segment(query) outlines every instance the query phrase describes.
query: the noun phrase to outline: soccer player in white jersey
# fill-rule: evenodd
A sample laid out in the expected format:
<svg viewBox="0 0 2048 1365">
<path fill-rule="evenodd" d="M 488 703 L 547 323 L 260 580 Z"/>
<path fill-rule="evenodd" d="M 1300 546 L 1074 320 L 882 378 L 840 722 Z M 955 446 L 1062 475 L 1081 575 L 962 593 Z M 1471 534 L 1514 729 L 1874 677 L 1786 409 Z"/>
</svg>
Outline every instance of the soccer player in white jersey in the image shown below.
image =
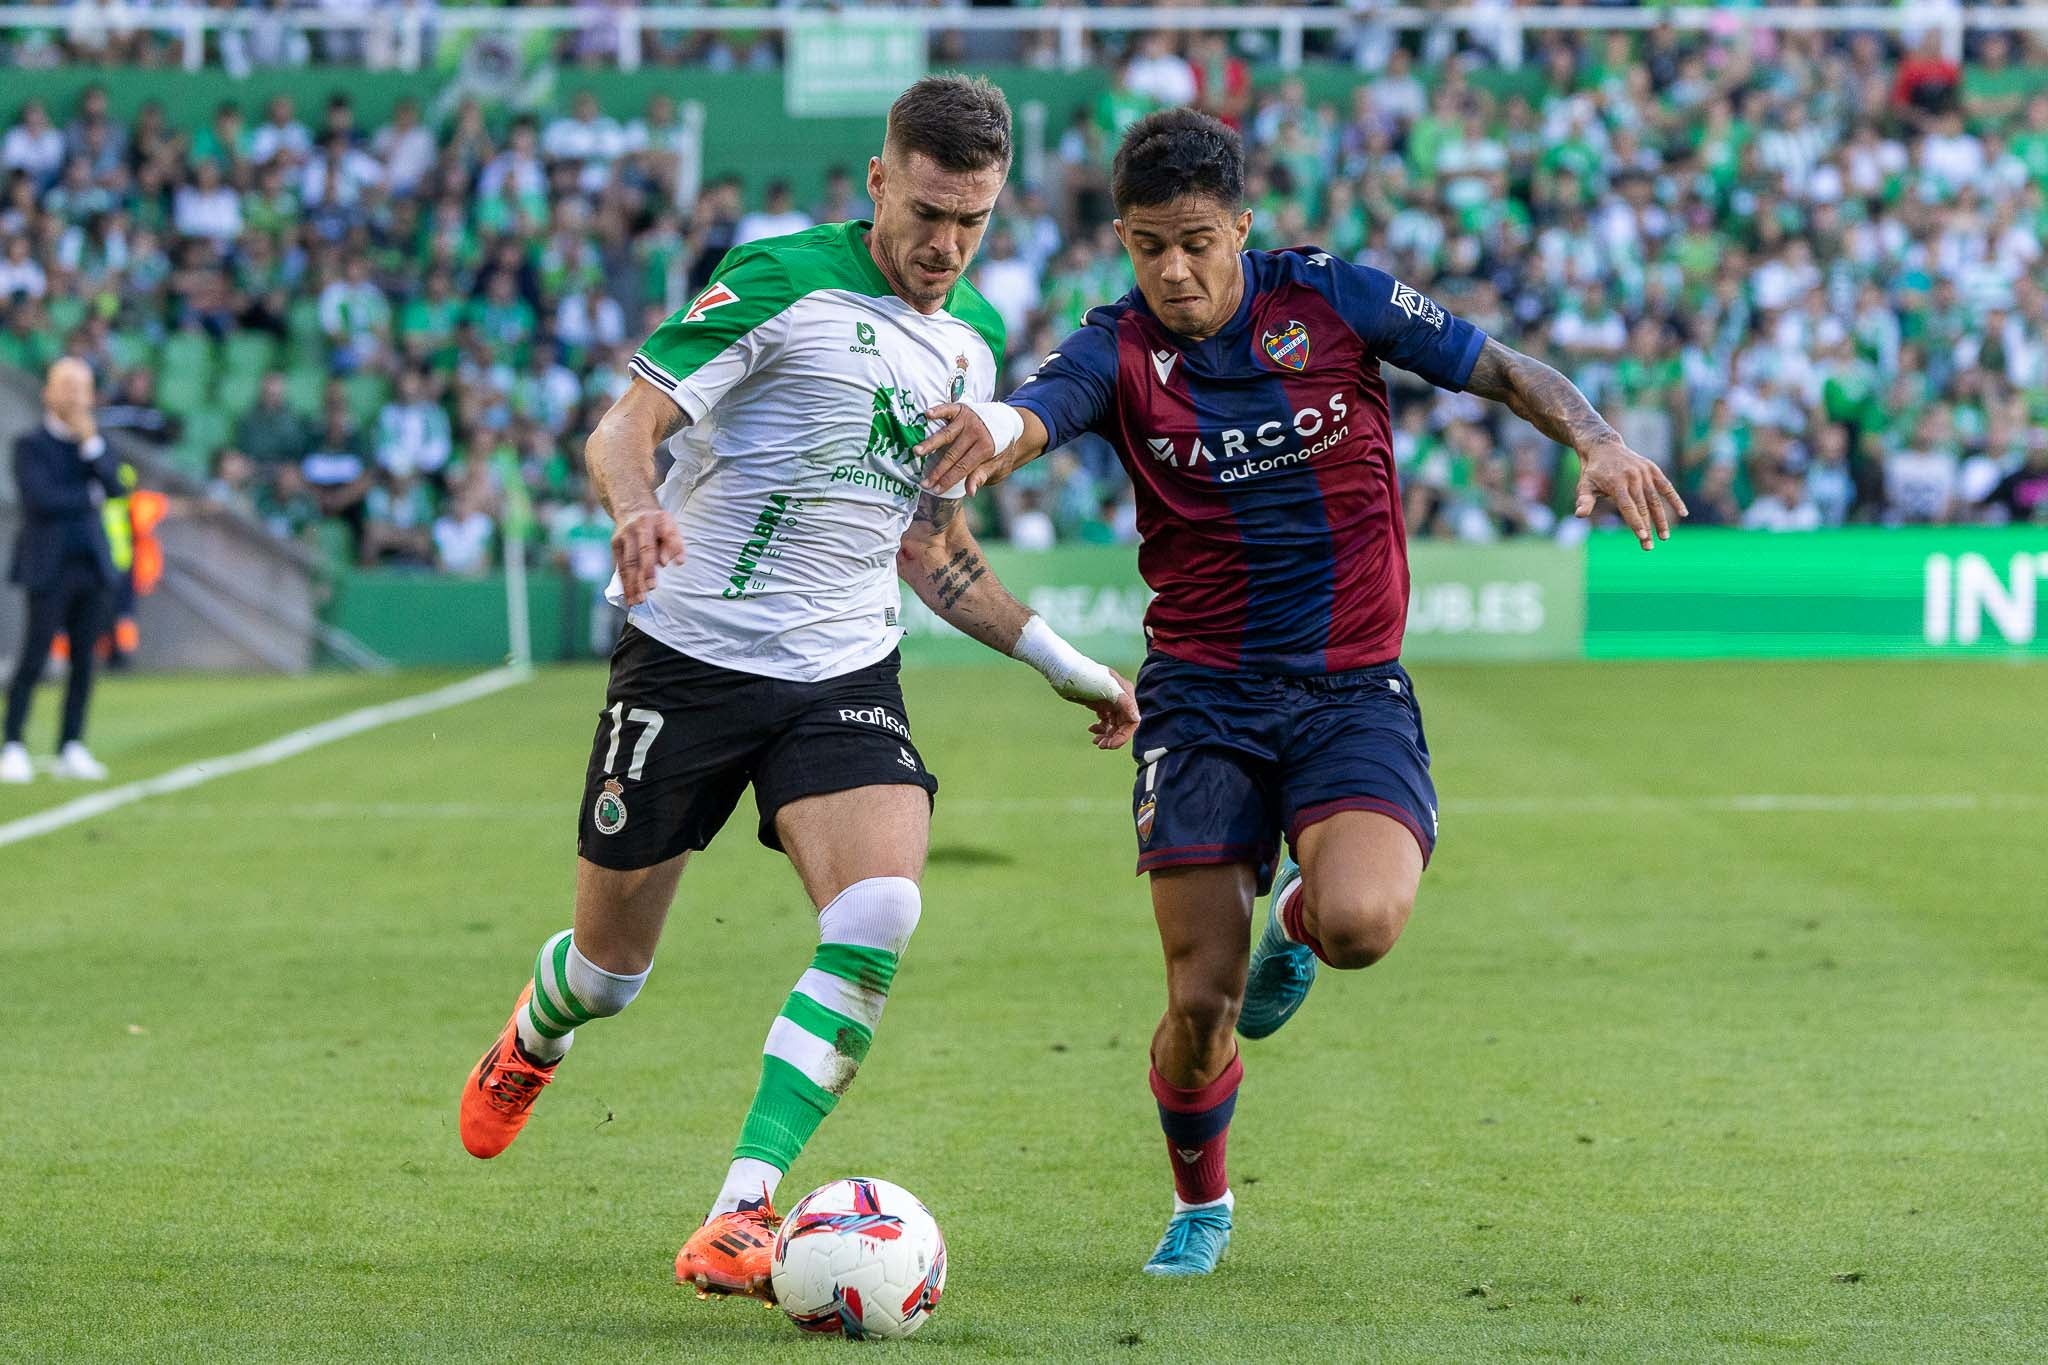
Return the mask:
<svg viewBox="0 0 2048 1365">
<path fill-rule="evenodd" d="M 999 317 L 964 278 L 1011 162 L 1010 114 L 1000 92 L 981 80 L 939 76 L 919 81 L 892 106 L 883 152 L 868 168 L 875 221 L 828 225 L 735 248 L 701 296 L 658 328 L 632 362 L 634 380 L 588 441 L 589 472 L 614 520 L 615 596 L 630 608 L 592 748 L 581 809 L 574 926 L 547 939 L 510 1020 L 465 1084 L 460 1107 L 461 1140 L 474 1156 L 493 1157 L 515 1138 L 581 1024 L 621 1012 L 642 987 L 688 855 L 707 846 L 752 783 L 762 844 L 785 852 L 819 911 L 819 948 L 769 1031 L 758 1089 L 712 1212 L 676 1257 L 677 1278 L 705 1292 L 766 1295 L 777 1182 L 855 1077 L 916 921 L 935 788 L 912 741 L 898 679 L 898 573 L 941 617 L 978 640 L 1038 667 L 1060 695 L 1094 710 L 1097 746 L 1121 747 L 1138 720 L 1128 682 L 1069 647 L 990 575 L 954 500 L 923 493 L 912 449 L 927 432 L 926 410 L 941 402 L 989 403 L 1004 345 Z M 656 489 L 654 452 L 678 431 L 674 466 Z"/>
</svg>

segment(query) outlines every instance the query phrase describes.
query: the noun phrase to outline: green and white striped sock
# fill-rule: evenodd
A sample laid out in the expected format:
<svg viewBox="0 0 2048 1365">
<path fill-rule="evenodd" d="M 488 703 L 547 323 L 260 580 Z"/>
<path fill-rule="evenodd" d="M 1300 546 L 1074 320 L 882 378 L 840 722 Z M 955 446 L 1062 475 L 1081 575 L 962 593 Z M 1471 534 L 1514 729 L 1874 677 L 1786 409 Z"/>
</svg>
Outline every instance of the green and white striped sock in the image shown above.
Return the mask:
<svg viewBox="0 0 2048 1365">
<path fill-rule="evenodd" d="M 649 974 L 645 971 L 634 975 L 612 973 L 594 965 L 577 950 L 570 930 L 563 930 L 546 941 L 536 959 L 532 995 L 516 1019 L 520 1047 L 538 1062 L 554 1062 L 564 1055 L 573 1041 L 573 1030 L 592 1019 L 619 1014 L 638 992 Z"/>
<path fill-rule="evenodd" d="M 820 943 L 809 969 L 801 977 L 772 1026 L 765 1045 L 761 1078 L 735 1149 L 733 1167 L 712 1211 L 713 1215 L 737 1208 L 741 1202 L 773 1196 L 775 1183 L 764 1171 L 785 1172 L 850 1085 L 869 1049 L 900 960 L 921 911 L 916 882 L 894 877 L 868 879 L 847 888 L 819 913 Z"/>
</svg>

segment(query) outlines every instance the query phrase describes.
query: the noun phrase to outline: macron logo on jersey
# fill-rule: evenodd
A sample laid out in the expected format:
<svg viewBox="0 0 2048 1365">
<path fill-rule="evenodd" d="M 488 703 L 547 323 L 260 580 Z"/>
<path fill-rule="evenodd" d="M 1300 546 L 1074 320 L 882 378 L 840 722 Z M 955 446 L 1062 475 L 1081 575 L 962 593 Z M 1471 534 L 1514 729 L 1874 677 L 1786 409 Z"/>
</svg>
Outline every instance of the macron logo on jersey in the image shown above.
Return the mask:
<svg viewBox="0 0 2048 1365">
<path fill-rule="evenodd" d="M 1446 320 L 1445 312 L 1431 299 L 1397 280 L 1392 287 L 1391 303 L 1413 318 L 1439 331 L 1443 330 Z"/>
<path fill-rule="evenodd" d="M 1178 353 L 1167 349 L 1161 349 L 1151 352 L 1152 363 L 1159 382 L 1163 386 L 1167 384 L 1171 373 L 1178 358 Z"/>
<path fill-rule="evenodd" d="M 710 311 L 740 301 L 739 296 L 723 283 L 713 283 L 691 305 L 682 320 L 685 324 L 699 322 Z"/>
</svg>

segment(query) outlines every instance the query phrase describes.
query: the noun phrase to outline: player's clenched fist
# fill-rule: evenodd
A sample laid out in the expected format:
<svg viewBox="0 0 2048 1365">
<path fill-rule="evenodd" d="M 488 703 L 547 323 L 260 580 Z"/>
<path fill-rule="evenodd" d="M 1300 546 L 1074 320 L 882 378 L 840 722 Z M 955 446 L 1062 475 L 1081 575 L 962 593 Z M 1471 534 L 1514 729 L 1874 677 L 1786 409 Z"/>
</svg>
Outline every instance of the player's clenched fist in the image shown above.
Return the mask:
<svg viewBox="0 0 2048 1365">
<path fill-rule="evenodd" d="M 682 561 L 684 545 L 679 531 L 670 515 L 656 506 L 623 515 L 616 525 L 611 543 L 615 566 L 619 573 L 625 602 L 630 606 L 643 602 L 655 585 L 658 568 Z"/>
</svg>

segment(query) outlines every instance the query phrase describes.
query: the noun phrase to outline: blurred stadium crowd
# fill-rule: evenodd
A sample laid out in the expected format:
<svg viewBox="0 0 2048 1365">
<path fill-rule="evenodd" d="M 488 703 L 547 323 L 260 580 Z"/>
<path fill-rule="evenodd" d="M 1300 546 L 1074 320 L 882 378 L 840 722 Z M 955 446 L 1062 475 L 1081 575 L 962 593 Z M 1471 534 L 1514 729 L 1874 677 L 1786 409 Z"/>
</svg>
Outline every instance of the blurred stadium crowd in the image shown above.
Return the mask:
<svg viewBox="0 0 2048 1365">
<path fill-rule="evenodd" d="M 1507 92 L 1481 79 L 1498 55 L 1471 39 L 1361 31 L 1314 59 L 1358 64 L 1349 102 L 1313 101 L 1299 79 L 1253 80 L 1255 51 L 1220 33 L 1144 33 L 1103 56 L 1117 74 L 1101 97 L 1060 114 L 1043 183 L 1014 185 L 984 245 L 974 278 L 1010 325 L 1012 383 L 1096 304 L 1130 287 L 1106 196 L 1107 163 L 1121 129 L 1159 104 L 1199 103 L 1241 128 L 1253 153 L 1254 246 L 1308 243 L 1381 266 L 1574 377 L 1638 450 L 1672 470 L 1700 523 L 1794 530 L 1843 525 L 2048 519 L 2048 47 L 2037 35 L 1975 34 L 1959 63 L 1934 38 L 1818 33 L 1531 33 L 1521 60 L 1542 78 Z M 517 119 L 465 101 L 441 121 L 412 103 L 365 127 L 345 89 L 247 118 L 225 104 L 208 127 L 173 128 L 158 107 L 117 122 L 97 88 L 66 109 L 28 102 L 0 137 L 0 364 L 34 372 L 64 352 L 92 364 L 108 404 L 100 423 L 155 441 L 226 502 L 342 560 L 483 571 L 510 533 L 547 547 L 581 578 L 608 575 L 607 525 L 580 477 L 581 439 L 626 381 L 625 359 L 654 323 L 700 288 L 730 244 L 866 212 L 858 165 L 836 169 L 808 203 L 783 184 L 713 176 L 691 200 L 679 195 L 676 99 L 615 119 L 588 96 Z M 1574 535 L 1563 453 L 1474 399 L 1404 388 L 1395 403 L 1412 535 L 1474 539 Z M 1106 446 L 1085 438 L 1004 485 L 978 509 L 986 531 L 1026 547 L 1135 538 L 1129 490 Z M 362 36 L 250 32 L 218 54 L 229 66 L 377 60 Z M 17 38 L 11 60 L 159 62 L 165 38 L 96 29 Z M 772 34 L 663 37 L 647 59 L 677 63 L 676 97 L 689 96 L 689 67 L 773 64 Z M 603 23 L 543 40 L 560 63 L 605 61 Z"/>
</svg>

